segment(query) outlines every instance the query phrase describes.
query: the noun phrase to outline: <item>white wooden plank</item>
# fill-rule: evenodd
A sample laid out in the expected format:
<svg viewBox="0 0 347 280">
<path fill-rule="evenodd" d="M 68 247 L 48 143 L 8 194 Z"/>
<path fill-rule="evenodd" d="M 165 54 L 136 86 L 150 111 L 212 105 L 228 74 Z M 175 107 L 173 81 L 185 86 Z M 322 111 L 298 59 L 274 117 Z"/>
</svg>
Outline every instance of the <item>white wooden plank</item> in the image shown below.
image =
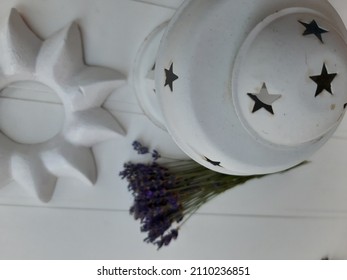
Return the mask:
<svg viewBox="0 0 347 280">
<path fill-rule="evenodd" d="M 243 217 L 198 215 L 194 217 L 181 229 L 179 238 L 168 247 L 157 251 L 155 246 L 143 242 L 144 235 L 139 233 L 139 225 L 125 212 L 101 211 L 93 211 L 22 207 L 2 207 L 0 209 L 0 259 L 319 259 L 325 256 L 342 259 L 347 257 L 347 242 L 345 237 L 347 232 L 346 219 L 299 219 L 253 218 Z"/>
</svg>

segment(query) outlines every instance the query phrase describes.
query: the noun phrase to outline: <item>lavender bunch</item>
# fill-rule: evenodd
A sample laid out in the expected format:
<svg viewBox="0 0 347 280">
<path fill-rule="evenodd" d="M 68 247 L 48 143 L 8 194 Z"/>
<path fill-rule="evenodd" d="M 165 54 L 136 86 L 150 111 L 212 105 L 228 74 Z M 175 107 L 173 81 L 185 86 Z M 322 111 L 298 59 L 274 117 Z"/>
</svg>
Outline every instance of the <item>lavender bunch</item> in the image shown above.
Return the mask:
<svg viewBox="0 0 347 280">
<path fill-rule="evenodd" d="M 143 241 L 157 245 L 159 250 L 162 246 L 168 246 L 171 241 L 177 239 L 179 231 L 183 224 L 204 204 L 220 194 L 234 187 L 242 184 L 252 179 L 261 177 L 265 175 L 243 176 L 234 176 L 222 174 L 212 171 L 200 165 L 192 160 L 184 160 L 164 161 L 159 164 L 161 157 L 158 151 L 155 150 L 151 151 L 136 140 L 133 144 L 134 150 L 143 155 L 150 154 L 152 158 L 150 162 L 146 163 L 135 163 L 129 162 L 124 164 L 124 168 L 120 173 L 121 178 L 128 180 L 128 188 L 134 198 L 134 202 L 130 209 L 130 213 L 136 220 L 140 220 L 142 232 L 146 232 L 147 236 Z"/>
</svg>

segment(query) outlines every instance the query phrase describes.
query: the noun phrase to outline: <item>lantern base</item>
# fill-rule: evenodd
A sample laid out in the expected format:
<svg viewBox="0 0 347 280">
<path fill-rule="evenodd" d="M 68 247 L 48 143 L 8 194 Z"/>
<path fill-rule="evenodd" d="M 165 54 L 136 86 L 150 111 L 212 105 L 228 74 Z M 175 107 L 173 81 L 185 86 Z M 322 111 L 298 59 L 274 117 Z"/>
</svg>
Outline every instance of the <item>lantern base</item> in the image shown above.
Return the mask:
<svg viewBox="0 0 347 280">
<path fill-rule="evenodd" d="M 160 42 L 166 29 L 168 22 L 164 22 L 149 34 L 142 44 L 137 54 L 132 72 L 131 83 L 141 108 L 145 115 L 158 127 L 166 131 L 166 127 L 163 115 L 159 104 L 155 87 L 155 76 L 156 58 L 159 48 Z"/>
</svg>

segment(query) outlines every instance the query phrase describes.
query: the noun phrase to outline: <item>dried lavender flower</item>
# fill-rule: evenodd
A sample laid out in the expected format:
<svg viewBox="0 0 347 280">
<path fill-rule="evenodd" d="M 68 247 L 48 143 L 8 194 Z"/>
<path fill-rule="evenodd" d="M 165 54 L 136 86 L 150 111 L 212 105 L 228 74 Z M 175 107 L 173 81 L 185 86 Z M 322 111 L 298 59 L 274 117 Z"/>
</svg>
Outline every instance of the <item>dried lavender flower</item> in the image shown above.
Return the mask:
<svg viewBox="0 0 347 280">
<path fill-rule="evenodd" d="M 147 154 L 149 153 L 149 149 L 141 144 L 140 142 L 136 141 L 135 140 L 132 144 L 133 147 L 135 151 L 137 151 L 138 154 Z"/>
<path fill-rule="evenodd" d="M 146 154 L 151 153 L 153 162 L 145 163 L 135 163 L 129 162 L 124 164 L 124 168 L 119 174 L 122 179 L 128 180 L 128 188 L 134 198 L 134 202 L 130 209 L 130 213 L 136 220 L 140 220 L 141 227 L 141 231 L 147 233 L 147 237 L 143 241 L 157 245 L 158 249 L 164 246 L 168 246 L 172 240 L 177 239 L 179 231 L 183 224 L 204 204 L 220 194 L 236 186 L 238 186 L 252 179 L 262 177 L 265 175 L 243 176 L 234 176 L 222 174 L 212 171 L 200 165 L 192 160 L 177 160 L 159 163 L 160 155 L 158 151 L 154 150 L 150 153 L 149 149 L 136 140 L 133 144 L 134 150 L 141 154 Z"/>
</svg>

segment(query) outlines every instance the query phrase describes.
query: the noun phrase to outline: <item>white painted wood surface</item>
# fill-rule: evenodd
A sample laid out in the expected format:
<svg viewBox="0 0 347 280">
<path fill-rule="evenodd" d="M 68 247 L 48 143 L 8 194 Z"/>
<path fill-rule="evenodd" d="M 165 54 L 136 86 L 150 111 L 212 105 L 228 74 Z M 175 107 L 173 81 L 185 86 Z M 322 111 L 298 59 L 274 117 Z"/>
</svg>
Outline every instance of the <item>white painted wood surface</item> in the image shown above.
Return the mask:
<svg viewBox="0 0 347 280">
<path fill-rule="evenodd" d="M 138 157 L 131 149 L 131 141 L 140 139 L 154 147 L 165 151 L 169 156 L 184 157 L 167 134 L 154 126 L 142 113 L 131 88 L 126 85 L 113 93 L 104 105 L 120 122 L 127 131 L 127 136 L 98 146 L 94 149 L 99 169 L 99 179 L 95 187 L 87 187 L 79 182 L 63 178 L 59 180 L 54 197 L 49 204 L 43 204 L 13 183 L 2 183 L 0 191 L 0 259 L 319 259 L 325 256 L 340 259 L 347 259 L 347 141 L 347 118 L 328 144 L 310 159 L 312 163 L 284 174 L 273 175 L 247 184 L 224 194 L 206 205 L 182 228 L 179 238 L 167 248 L 157 251 L 155 247 L 142 242 L 144 235 L 139 232 L 139 225 L 128 213 L 132 197 L 127 191 L 125 182 L 121 181 L 118 176 L 124 162 Z M 181 0 L 105 0 L 97 1 L 75 0 L 71 1 L 37 0 L 2 0 L 1 4 L 0 17 L 5 16 L 11 7 L 16 6 L 25 16 L 26 20 L 43 38 L 66 24 L 66 19 L 77 20 L 84 35 L 87 62 L 117 69 L 127 75 L 131 70 L 133 59 L 142 41 L 153 28 L 171 17 Z M 91 23 L 99 21 L 107 25 L 107 17 L 98 18 L 104 12 L 118 24 L 99 30 Z M 333 1 L 347 21 L 347 4 L 341 0 Z M 38 17 L 42 17 L 51 24 L 41 26 Z M 90 51 L 100 43 L 100 52 Z M 67 13 L 63 21 L 59 13 Z M 40 101 L 50 101 L 37 95 Z M 101 49 L 103 44 L 109 44 L 105 50 Z"/>
</svg>

